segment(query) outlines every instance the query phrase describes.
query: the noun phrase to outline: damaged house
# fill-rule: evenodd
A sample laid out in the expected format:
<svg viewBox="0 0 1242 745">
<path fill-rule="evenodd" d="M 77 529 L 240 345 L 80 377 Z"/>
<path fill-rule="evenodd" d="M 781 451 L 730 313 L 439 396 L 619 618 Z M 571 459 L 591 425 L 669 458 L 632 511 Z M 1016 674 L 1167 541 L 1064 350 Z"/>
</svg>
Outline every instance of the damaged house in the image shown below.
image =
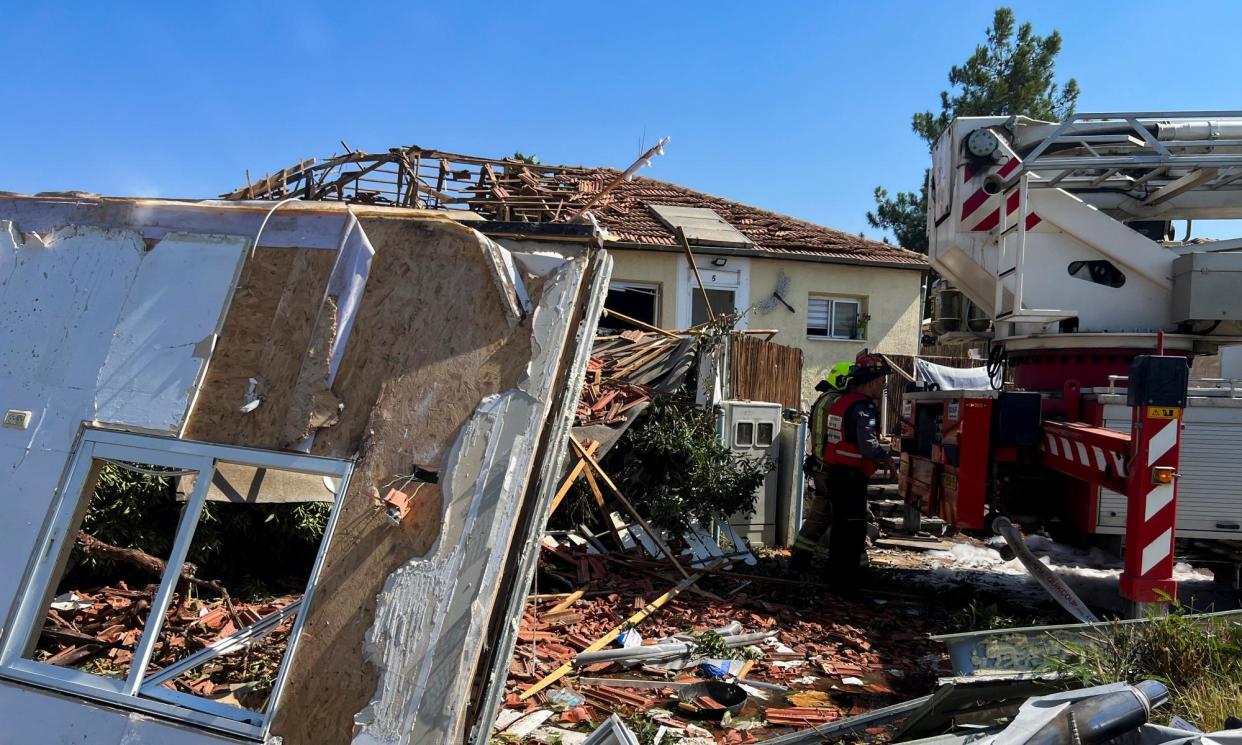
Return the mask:
<svg viewBox="0 0 1242 745">
<path fill-rule="evenodd" d="M 802 350 L 802 409 L 816 398 L 814 387 L 834 363 L 853 358 L 864 349 L 891 355 L 914 356 L 919 350 L 922 284 L 927 268 L 925 256 L 908 250 L 666 182 L 640 177 L 619 184 L 593 210 L 606 232 L 605 246 L 614 257 L 615 267 L 606 306 L 638 320 L 669 328 L 688 328 L 707 321 L 706 297 L 715 313 L 744 310 L 737 328 L 776 330 L 775 341 Z M 582 188 L 591 191 L 607 185 L 618 173 L 609 169 L 597 169 L 580 176 Z M 697 274 L 690 269 L 677 231 L 681 231 L 693 253 Z"/>
<path fill-rule="evenodd" d="M 0 196 L 0 406 L 0 488 L 10 508 L 0 558 L 0 707 L 13 742 L 61 739 L 94 743 L 486 743 L 502 699 L 517 628 L 540 551 L 540 536 L 566 470 L 569 439 L 602 311 L 628 284 L 610 285 L 614 252 L 634 255 L 625 282 L 669 281 L 684 289 L 664 204 L 685 205 L 685 192 L 620 171 L 532 165 L 413 148 L 304 161 L 208 202 L 129 199 L 70 194 Z M 721 244 L 714 225 L 678 224 L 708 266 L 745 275 L 750 291 L 720 305 L 755 305 L 762 294 L 783 295 L 759 325 L 782 331 L 800 347 L 815 294 L 797 278 L 785 293 L 782 275 L 834 276 L 831 293 L 859 292 L 891 275 L 909 291 L 909 305 L 882 310 L 876 299 L 854 298 L 874 317 L 865 339 L 842 332 L 850 351 L 808 355 L 810 376 L 820 360 L 914 335 L 921 262 L 889 246 L 890 258 L 797 256 L 774 242 L 790 225 L 689 192 L 694 209 L 727 216 L 750 246 Z M 693 300 L 670 288 L 657 290 L 655 325 L 694 320 Z"/>
<path fill-rule="evenodd" d="M 468 736 L 493 663 L 489 639 L 504 621 L 512 589 L 529 585 L 530 540 L 555 486 L 611 264 L 588 225 L 560 225 L 548 232 L 524 225 L 503 245 L 461 221 L 418 208 L 329 203 L 177 202 L 73 195 L 0 197 L 0 399 L 0 489 L 8 509 L 0 551 L 0 709 L 7 742 L 161 743 L 420 743 L 460 741 Z M 116 544 L 142 512 L 152 533 Z M 126 495 L 125 509 L 108 511 L 93 503 L 100 494 Z M 298 550 L 262 553 L 300 529 Z"/>
</svg>

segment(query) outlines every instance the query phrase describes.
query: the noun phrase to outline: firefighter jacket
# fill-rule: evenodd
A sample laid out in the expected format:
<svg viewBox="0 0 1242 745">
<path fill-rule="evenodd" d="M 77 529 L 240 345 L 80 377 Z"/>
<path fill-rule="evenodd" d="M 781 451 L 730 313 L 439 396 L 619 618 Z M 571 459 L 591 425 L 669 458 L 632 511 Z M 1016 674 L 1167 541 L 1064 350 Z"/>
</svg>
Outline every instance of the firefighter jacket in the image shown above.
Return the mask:
<svg viewBox="0 0 1242 745">
<path fill-rule="evenodd" d="M 867 451 L 874 450 L 869 446 L 876 437 L 875 428 L 876 419 L 874 405 L 868 397 L 857 393 L 848 393 L 839 397 L 830 408 L 826 419 L 825 442 L 822 459 L 825 464 L 844 466 L 859 469 L 868 477 L 877 469 L 877 460 L 874 452 L 864 452 L 864 447 Z"/>
</svg>

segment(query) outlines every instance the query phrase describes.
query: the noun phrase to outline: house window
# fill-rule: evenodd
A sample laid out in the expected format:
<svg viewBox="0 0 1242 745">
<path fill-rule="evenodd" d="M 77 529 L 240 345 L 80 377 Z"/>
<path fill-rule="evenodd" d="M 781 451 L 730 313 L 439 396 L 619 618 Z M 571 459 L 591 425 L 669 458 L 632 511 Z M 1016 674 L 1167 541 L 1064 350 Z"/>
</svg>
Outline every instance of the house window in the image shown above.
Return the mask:
<svg viewBox="0 0 1242 745">
<path fill-rule="evenodd" d="M 12 624 L 0 647 L 0 676 L 128 708 L 142 710 L 249 737 L 262 738 L 296 645 L 335 519 L 338 495 L 344 494 L 352 465 L 348 461 L 201 443 L 88 428 L 81 437 L 28 576 Z"/>
<path fill-rule="evenodd" d="M 811 297 L 808 302 L 807 323 L 807 336 L 817 338 L 846 339 L 864 339 L 861 301 L 854 299 Z"/>
<path fill-rule="evenodd" d="M 624 282 L 614 282 L 609 285 L 604 308 L 653 326 L 659 326 L 660 288 L 658 284 L 651 284 Z M 615 316 L 607 316 L 601 321 L 601 325 L 613 329 L 627 329 L 640 328 L 636 325 Z"/>
</svg>

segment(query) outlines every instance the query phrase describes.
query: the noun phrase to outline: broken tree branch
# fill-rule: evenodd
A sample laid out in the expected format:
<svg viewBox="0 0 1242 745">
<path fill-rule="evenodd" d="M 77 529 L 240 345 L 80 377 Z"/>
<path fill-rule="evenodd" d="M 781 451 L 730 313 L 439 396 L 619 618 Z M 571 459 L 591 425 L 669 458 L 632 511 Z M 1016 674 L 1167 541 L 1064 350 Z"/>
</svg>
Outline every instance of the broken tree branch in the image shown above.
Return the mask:
<svg viewBox="0 0 1242 745">
<path fill-rule="evenodd" d="M 84 555 L 130 564 L 153 576 L 162 577 L 167 569 L 166 562 L 139 549 L 118 547 L 107 543 L 79 529 L 75 542 Z M 240 628 L 245 625 L 236 612 L 228 592 L 220 582 L 196 577 L 197 566 L 189 562 L 182 562 L 180 578 L 193 585 L 210 589 L 223 598 L 226 608 L 235 624 Z"/>
</svg>

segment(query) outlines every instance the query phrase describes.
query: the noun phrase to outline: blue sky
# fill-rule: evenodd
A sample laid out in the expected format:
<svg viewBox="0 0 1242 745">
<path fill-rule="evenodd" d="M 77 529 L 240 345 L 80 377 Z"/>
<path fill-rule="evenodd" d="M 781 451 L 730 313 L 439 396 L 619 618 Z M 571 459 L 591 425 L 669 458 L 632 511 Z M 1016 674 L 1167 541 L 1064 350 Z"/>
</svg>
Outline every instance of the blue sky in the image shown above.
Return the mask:
<svg viewBox="0 0 1242 745">
<path fill-rule="evenodd" d="M 10 4 L 3 27 L 6 115 L 0 118 L 0 189 L 22 192 L 79 189 L 115 195 L 210 197 L 244 183 L 245 168 L 255 176 L 307 157 L 336 153 L 340 139 L 366 151 L 411 144 L 496 157 L 520 150 L 548 162 L 624 166 L 660 136 L 673 137 L 666 156 L 643 174 L 878 238 L 864 223 L 875 185 L 912 189 L 922 174 L 928 153 L 908 126 L 912 111 L 935 106 L 951 65 L 963 61 L 982 39 L 996 2 L 955 2 L 659 3 L 408 3 L 386 9 L 360 3 L 132 4 L 128 3 Z M 1058 70 L 1079 79 L 1082 111 L 1242 108 L 1242 59 L 1233 53 L 1242 4 L 1215 4 L 1209 18 L 1178 23 L 1168 2 L 1078 2 L 1012 3 L 1020 20 L 1031 20 L 1040 34 L 1058 28 L 1066 39 Z"/>
</svg>

